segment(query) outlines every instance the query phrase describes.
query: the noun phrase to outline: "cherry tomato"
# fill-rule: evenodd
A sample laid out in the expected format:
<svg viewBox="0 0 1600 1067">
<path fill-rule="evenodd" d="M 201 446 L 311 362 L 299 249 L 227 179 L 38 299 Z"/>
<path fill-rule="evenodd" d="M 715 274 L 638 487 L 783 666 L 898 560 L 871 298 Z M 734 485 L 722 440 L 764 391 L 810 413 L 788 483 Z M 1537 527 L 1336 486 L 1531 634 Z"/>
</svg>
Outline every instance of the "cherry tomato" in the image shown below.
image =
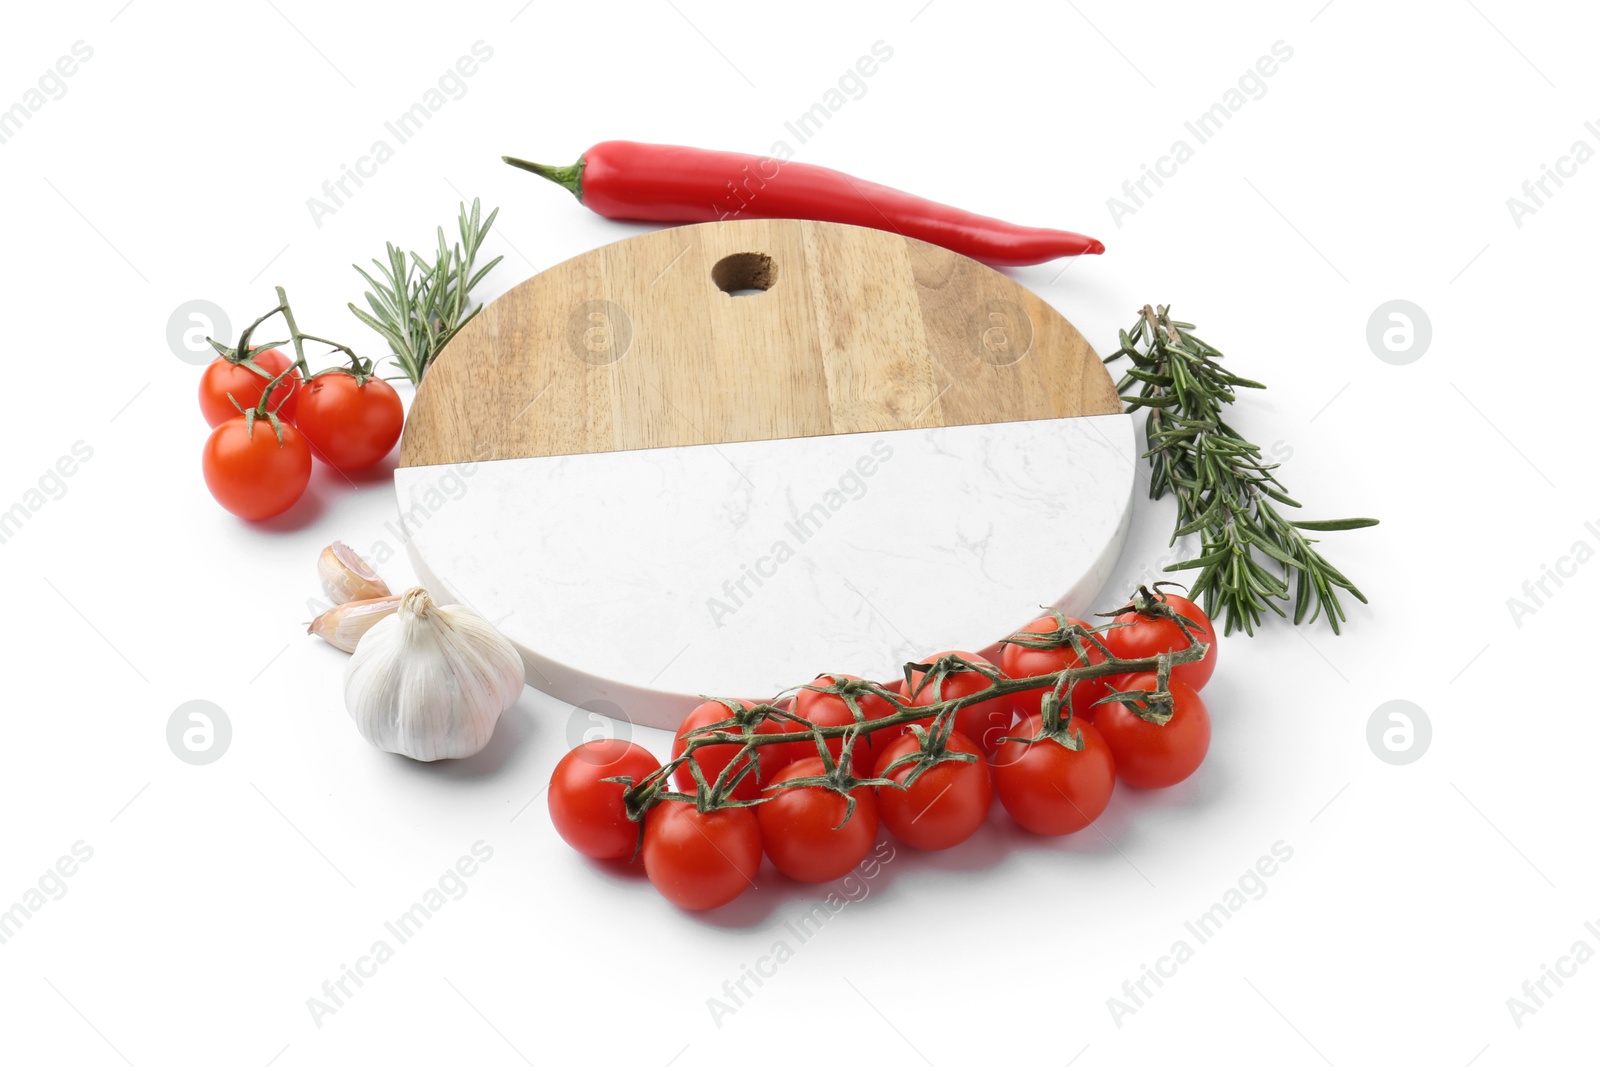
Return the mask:
<svg viewBox="0 0 1600 1067">
<path fill-rule="evenodd" d="M 199 406 L 208 425 L 214 428 L 257 404 L 270 378 L 264 378 L 249 368 L 220 357 L 207 365 L 202 375 L 199 388 Z M 296 412 L 299 372 L 283 380 L 274 390 L 267 406 L 282 419 L 292 421 Z M 255 363 L 274 378 L 292 365 L 290 359 L 278 349 L 254 351 L 252 358 Z M 230 393 L 238 406 L 228 399 Z"/>
<path fill-rule="evenodd" d="M 1173 715 L 1165 725 L 1159 725 L 1141 719 L 1124 705 L 1113 702 L 1101 706 L 1095 723 L 1114 755 L 1119 777 L 1129 785 L 1141 788 L 1157 788 L 1173 785 L 1187 778 L 1199 767 L 1208 751 L 1211 734 L 1210 716 L 1204 702 L 1191 686 L 1174 678 L 1168 682 L 1174 701 Z M 1118 683 L 1121 691 L 1154 691 L 1157 685 L 1156 675 L 1147 673 L 1127 676 Z"/>
<path fill-rule="evenodd" d="M 776 868 L 797 881 L 812 883 L 831 881 L 851 871 L 866 856 L 876 838 L 879 821 L 876 799 L 870 786 L 851 790 L 856 806 L 847 819 L 848 800 L 837 793 L 820 786 L 777 788 L 781 783 L 800 777 L 824 774 L 822 758 L 813 755 L 784 767 L 763 792 L 769 799 L 755 808 L 764 849 Z"/>
<path fill-rule="evenodd" d="M 558 763 L 552 775 L 548 792 L 549 814 L 558 833 L 569 846 L 594 859 L 620 859 L 632 856 L 639 844 L 639 824 L 628 818 L 623 799 L 624 785 L 603 779 L 626 775 L 636 784 L 661 767 L 655 757 L 643 747 L 615 737 L 583 743 L 569 751 Z"/>
<path fill-rule="evenodd" d="M 404 420 L 403 407 L 398 393 L 386 382 L 378 378 L 371 378 L 361 385 L 351 373 L 332 372 L 315 376 L 300 389 L 297 399 L 296 425 L 304 432 L 316 456 L 336 468 L 346 471 L 360 470 L 374 465 L 386 457 L 400 437 Z"/>
<path fill-rule="evenodd" d="M 1006 741 L 994 755 L 995 786 L 1003 806 L 1017 823 L 1033 833 L 1057 837 L 1083 829 L 1100 816 L 1109 802 L 1116 781 L 1113 753 L 1094 725 L 1074 719 L 1070 729 L 1081 734 L 1082 748 L 1075 751 L 1049 737 L 1032 743 L 1019 740 Z M 1041 717 L 1033 714 L 1013 731 L 1017 737 L 1035 737 L 1041 729 Z"/>
<path fill-rule="evenodd" d="M 938 850 L 953 847 L 970 837 L 984 822 L 992 804 L 993 790 L 991 769 L 980 748 L 960 732 L 951 733 L 946 745 L 950 751 L 978 756 L 975 762 L 944 761 L 924 771 L 908 788 L 877 787 L 880 819 L 895 837 L 912 847 L 924 850 Z M 883 749 L 875 769 L 877 775 L 903 784 L 914 765 L 908 764 L 888 775 L 887 766 L 918 749 L 916 736 L 903 733 Z"/>
<path fill-rule="evenodd" d="M 732 901 L 752 884 L 763 854 L 756 815 L 748 808 L 726 808 L 700 813 L 692 803 L 668 799 L 655 806 L 646 816 L 641 852 L 647 877 L 662 895 L 679 907 L 693 911 L 712 909 Z"/>
<path fill-rule="evenodd" d="M 769 744 L 758 747 L 756 768 L 744 776 L 730 794 L 735 799 L 752 800 L 759 796 L 762 785 L 767 784 L 789 759 L 788 745 Z M 733 713 L 720 701 L 710 700 L 696 707 L 684 721 L 673 744 L 672 755 L 674 759 L 683 754 L 687 747 L 685 737 L 690 731 L 732 719 Z M 729 742 L 705 745 L 695 750 L 692 760 L 699 765 L 708 786 L 713 784 L 727 765 L 740 755 L 741 745 Z M 692 794 L 697 789 L 692 772 L 686 762 L 674 770 L 674 780 L 681 791 Z M 756 727 L 756 733 L 783 733 L 783 725 L 769 718 Z M 747 708 L 758 702 L 741 700 L 741 705 Z"/>
<path fill-rule="evenodd" d="M 816 726 L 828 727 L 848 726 L 856 720 L 842 695 L 801 688 L 794 698 L 794 713 Z M 852 750 L 852 766 L 856 777 L 870 777 L 877 751 L 888 739 L 878 740 L 890 730 L 858 735 Z M 886 699 L 872 694 L 858 694 L 854 697 L 865 720 L 870 721 L 890 715 L 896 710 Z M 792 761 L 816 756 L 817 751 L 814 739 L 808 738 L 783 747 Z M 844 674 L 826 674 L 818 676 L 813 685 L 826 687 L 844 681 L 860 681 L 856 676 Z M 825 745 L 835 761 L 840 758 L 844 739 L 830 738 Z M 784 723 L 785 729 L 798 731 L 802 728 L 796 723 Z"/>
<path fill-rule="evenodd" d="M 964 707 L 956 713 L 955 730 L 982 745 L 985 752 L 992 752 L 1006 734 L 1013 719 L 1013 697 L 1003 696 Z M 969 671 L 953 671 L 938 682 L 924 682 L 924 673 L 919 671 L 913 674 L 912 687 L 923 686 L 910 701 L 913 706 L 928 706 L 945 700 L 956 699 L 978 693 L 990 686 L 990 680 L 980 673 Z M 926 658 L 930 664 L 942 656 L 954 655 L 974 664 L 992 666 L 987 659 L 968 652 L 945 652 Z M 931 723 L 930 719 L 918 721 L 925 727 Z"/>
<path fill-rule="evenodd" d="M 1118 659 L 1141 659 L 1189 647 L 1189 638 L 1177 622 L 1162 618 L 1150 618 L 1133 611 L 1117 616 L 1115 621 L 1130 625 L 1113 627 L 1103 634 L 1103 641 Z M 1217 638 L 1210 620 L 1198 605 L 1183 597 L 1158 591 L 1156 595 L 1178 613 L 1199 626 L 1193 638 L 1210 646 L 1204 658 L 1196 662 L 1178 665 L 1172 668 L 1171 677 L 1197 690 L 1202 689 L 1214 672 L 1217 658 Z"/>
<path fill-rule="evenodd" d="M 247 429 L 247 418 L 238 415 L 213 429 L 204 446 L 202 464 L 205 481 L 214 498 L 227 510 L 250 521 L 268 518 L 286 511 L 302 496 L 310 479 L 311 453 L 303 435 L 290 423 L 280 422 L 281 443 L 267 419 L 258 419 Z"/>
<path fill-rule="evenodd" d="M 1085 665 L 1071 645 L 1048 649 L 1037 649 L 1006 643 L 1002 647 L 1001 668 L 1008 677 L 1019 678 L 1039 676 Z M 1094 678 L 1077 682 L 1072 688 L 1070 700 L 1073 715 L 1092 721 L 1092 706 L 1108 692 L 1105 678 Z M 1014 700 L 1017 713 L 1023 716 L 1040 713 L 1042 697 L 1050 691 L 1049 686 L 1016 694 Z M 1058 627 L 1054 616 L 1044 616 L 1031 622 L 1021 629 L 1028 632 L 1051 633 Z M 1091 645 L 1086 649 L 1087 665 L 1103 662 L 1106 657 Z M 1080 620 L 1068 618 L 1068 622 L 1089 626 Z"/>
</svg>

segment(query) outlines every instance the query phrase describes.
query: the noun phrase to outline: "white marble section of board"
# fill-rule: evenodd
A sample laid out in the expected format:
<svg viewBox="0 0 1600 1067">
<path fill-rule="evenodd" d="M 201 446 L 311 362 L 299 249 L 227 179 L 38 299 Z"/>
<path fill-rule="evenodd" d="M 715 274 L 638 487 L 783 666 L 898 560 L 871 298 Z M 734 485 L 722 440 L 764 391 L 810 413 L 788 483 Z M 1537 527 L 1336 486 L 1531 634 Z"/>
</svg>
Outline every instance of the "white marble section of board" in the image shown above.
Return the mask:
<svg viewBox="0 0 1600 1067">
<path fill-rule="evenodd" d="M 831 670 L 888 680 L 909 659 L 951 647 L 982 651 L 1053 603 L 1072 613 L 1089 610 L 1116 561 L 1126 535 L 1138 451 L 1131 417 L 1108 415 L 397 469 L 399 506 L 416 572 L 438 597 L 469 603 L 497 625 L 524 654 L 530 684 L 572 704 L 619 708 L 636 723 L 673 728 L 702 693 L 763 698 Z"/>
</svg>

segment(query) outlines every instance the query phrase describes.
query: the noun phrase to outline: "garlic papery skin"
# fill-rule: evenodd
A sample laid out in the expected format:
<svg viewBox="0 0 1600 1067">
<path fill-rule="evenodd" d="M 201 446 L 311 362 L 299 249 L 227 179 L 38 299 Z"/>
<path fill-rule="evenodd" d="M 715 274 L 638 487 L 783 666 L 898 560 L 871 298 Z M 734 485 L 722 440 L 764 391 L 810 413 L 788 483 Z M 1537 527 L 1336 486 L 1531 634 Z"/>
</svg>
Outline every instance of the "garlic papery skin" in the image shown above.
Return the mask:
<svg viewBox="0 0 1600 1067">
<path fill-rule="evenodd" d="M 345 703 L 360 733 L 377 748 L 422 761 L 461 758 L 476 754 L 488 744 L 500 715 L 520 697 L 524 683 L 524 663 L 514 646 L 477 613 L 464 605 L 437 605 L 422 587 L 413 587 L 401 595 L 397 612 L 373 625 L 358 642 L 345 675 Z"/>
<path fill-rule="evenodd" d="M 316 635 L 342 651 L 353 652 L 362 636 L 378 622 L 396 612 L 401 599 L 397 594 L 377 598 L 352 601 L 340 604 L 321 614 L 308 625 L 307 633 Z"/>
<path fill-rule="evenodd" d="M 323 550 L 318 559 L 318 572 L 324 591 L 332 603 L 336 605 L 352 601 L 375 599 L 392 595 L 387 585 L 356 552 L 341 542 L 336 541 Z"/>
</svg>

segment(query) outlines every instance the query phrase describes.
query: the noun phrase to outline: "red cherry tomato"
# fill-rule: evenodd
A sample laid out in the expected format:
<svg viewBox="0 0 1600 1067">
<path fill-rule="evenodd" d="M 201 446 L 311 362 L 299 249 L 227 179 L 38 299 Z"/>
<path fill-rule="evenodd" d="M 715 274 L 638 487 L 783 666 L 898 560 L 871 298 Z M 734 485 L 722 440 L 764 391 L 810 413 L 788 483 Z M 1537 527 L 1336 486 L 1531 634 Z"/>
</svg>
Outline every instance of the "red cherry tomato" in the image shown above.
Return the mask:
<svg viewBox="0 0 1600 1067">
<path fill-rule="evenodd" d="M 744 776 L 730 794 L 735 799 L 752 800 L 759 796 L 762 785 L 769 783 L 789 758 L 788 745 L 768 744 L 759 747 L 756 768 Z M 685 737 L 689 732 L 732 719 L 734 714 L 720 701 L 710 700 L 696 707 L 684 721 L 673 744 L 672 755 L 675 760 L 688 749 Z M 727 765 L 740 755 L 741 746 L 731 742 L 710 744 L 697 748 L 691 760 L 699 765 L 708 786 L 713 784 Z M 673 771 L 674 781 L 682 792 L 693 794 L 697 786 L 686 762 Z M 756 732 L 766 734 L 784 732 L 781 724 L 768 718 L 756 728 Z M 759 702 L 741 701 L 742 706 L 748 708 Z"/>
<path fill-rule="evenodd" d="M 201 377 L 199 388 L 199 406 L 208 425 L 214 428 L 257 404 L 269 380 L 290 367 L 292 361 L 278 349 L 254 351 L 252 358 L 260 368 L 267 371 L 270 377 L 264 378 L 247 367 L 232 363 L 220 357 L 207 365 Z M 267 409 L 276 411 L 280 419 L 293 421 L 296 411 L 299 376 L 297 372 L 282 381 L 274 390 Z"/>
<path fill-rule="evenodd" d="M 869 786 L 850 791 L 856 805 L 846 820 L 848 802 L 844 796 L 820 786 L 778 788 L 782 783 L 801 777 L 824 774 L 822 758 L 814 756 L 797 761 L 782 769 L 763 793 L 769 799 L 755 808 L 763 845 L 775 867 L 797 881 L 812 883 L 831 881 L 851 871 L 866 855 L 876 838 L 879 820 L 876 800 Z"/>
<path fill-rule="evenodd" d="M 949 751 L 977 756 L 976 762 L 943 761 L 924 771 L 908 788 L 880 786 L 877 790 L 880 819 L 895 837 L 915 849 L 938 850 L 953 847 L 970 837 L 985 822 L 992 803 L 993 789 L 990 767 L 980 748 L 960 732 L 952 733 L 947 742 Z M 911 763 L 889 774 L 886 769 L 895 761 L 918 750 L 916 736 L 902 733 L 880 753 L 875 775 L 903 784 L 913 768 Z"/>
<path fill-rule="evenodd" d="M 1075 751 L 1048 737 L 1031 743 L 1020 740 L 1006 741 L 994 755 L 995 787 L 1003 806 L 1017 823 L 1033 833 L 1056 837 L 1083 829 L 1101 814 L 1109 802 L 1116 781 L 1113 753 L 1094 725 L 1074 720 L 1071 729 L 1082 734 L 1082 749 Z M 1041 728 L 1041 716 L 1030 716 L 1013 731 L 1020 738 L 1036 737 Z"/>
<path fill-rule="evenodd" d="M 280 422 L 277 434 L 267 419 L 258 419 L 247 429 L 247 419 L 242 414 L 216 427 L 205 442 L 202 459 L 203 476 L 213 497 L 227 510 L 247 520 L 265 519 L 287 511 L 303 494 L 311 476 L 311 452 L 302 434 L 290 423 Z"/>
<path fill-rule="evenodd" d="M 794 698 L 794 713 L 817 727 L 847 726 L 857 721 L 842 695 L 801 688 Z M 870 777 L 877 749 L 889 739 L 878 740 L 890 730 L 859 734 L 852 749 L 852 763 L 855 776 L 861 778 Z M 854 697 L 865 721 L 883 718 L 896 710 L 886 699 L 872 694 L 859 694 Z M 794 744 L 781 746 L 793 761 L 817 756 L 815 739 L 807 738 Z M 826 674 L 818 676 L 813 685 L 826 687 L 844 681 L 860 681 L 856 676 L 844 674 Z M 829 738 L 825 745 L 835 761 L 839 760 L 843 746 L 843 739 Z M 798 724 L 785 723 L 785 729 L 797 731 L 801 729 Z"/>
<path fill-rule="evenodd" d="M 700 813 L 692 803 L 668 799 L 655 806 L 646 816 L 641 852 L 647 877 L 662 895 L 680 908 L 694 911 L 712 909 L 732 901 L 752 884 L 762 857 L 761 839 L 756 817 L 749 808 L 726 808 Z"/>
<path fill-rule="evenodd" d="M 1102 639 L 1118 659 L 1141 659 L 1189 647 L 1189 638 L 1177 622 L 1168 619 L 1147 617 L 1132 611 L 1117 616 L 1115 622 L 1129 625 L 1115 626 L 1105 632 Z M 1199 626 L 1193 638 L 1210 646 L 1204 658 L 1196 662 L 1178 665 L 1172 668 L 1171 677 L 1197 690 L 1202 689 L 1214 672 L 1217 658 L 1217 639 L 1210 620 L 1198 605 L 1183 597 L 1158 591 L 1156 595 L 1178 613 Z"/>
<path fill-rule="evenodd" d="M 1070 645 L 1048 649 L 1037 649 L 1006 643 L 1002 647 L 1001 668 L 1009 678 L 1035 677 L 1081 666 L 1084 662 Z M 1105 678 L 1094 678 L 1077 682 L 1072 688 L 1070 700 L 1073 715 L 1092 721 L 1092 706 L 1108 692 Z M 1017 713 L 1023 716 L 1040 713 L 1042 697 L 1050 690 L 1048 686 L 1035 690 L 1027 690 L 1014 696 Z M 1054 616 L 1045 616 L 1034 620 L 1023 627 L 1024 631 L 1047 634 L 1057 629 Z M 1105 656 L 1090 644 L 1086 651 L 1088 665 L 1104 662 Z M 1081 620 L 1068 618 L 1068 622 L 1089 626 Z"/>
<path fill-rule="evenodd" d="M 1113 702 L 1101 706 L 1096 725 L 1115 757 L 1118 775 L 1128 785 L 1143 788 L 1157 788 L 1173 785 L 1190 776 L 1202 763 L 1209 748 L 1211 729 L 1209 713 L 1202 699 L 1192 687 L 1174 678 L 1168 684 L 1175 703 L 1172 717 L 1162 726 L 1140 718 L 1124 705 Z M 1134 674 L 1121 680 L 1118 688 L 1123 691 L 1155 691 L 1157 683 L 1155 674 Z"/>
<path fill-rule="evenodd" d="M 623 799 L 624 785 L 603 780 L 626 775 L 636 784 L 661 767 L 655 756 L 640 746 L 615 737 L 583 743 L 569 751 L 558 763 L 552 775 L 548 792 L 549 813 L 555 828 L 565 842 L 584 855 L 597 859 L 618 859 L 632 856 L 639 844 L 640 825 L 628 818 Z"/>
<path fill-rule="evenodd" d="M 371 378 L 359 385 L 352 374 L 335 372 L 315 376 L 298 391 L 296 423 L 306 436 L 316 457 L 340 470 L 352 471 L 371 467 L 386 457 L 400 437 L 404 420 L 403 408 L 399 395 L 388 383 L 378 378 Z"/>
<path fill-rule="evenodd" d="M 986 752 L 992 752 L 1006 734 L 1013 719 L 1013 697 L 1003 696 L 964 707 L 956 713 L 955 730 L 980 744 Z M 913 673 L 912 687 L 923 686 L 910 701 L 913 706 L 928 706 L 945 700 L 956 699 L 977 693 L 990 687 L 990 680 L 980 673 L 969 671 L 953 671 L 937 682 L 926 681 L 924 672 Z M 931 663 L 943 656 L 954 655 L 977 665 L 992 666 L 987 659 L 968 652 L 945 652 L 926 658 Z M 926 728 L 930 720 L 918 720 Z"/>
</svg>

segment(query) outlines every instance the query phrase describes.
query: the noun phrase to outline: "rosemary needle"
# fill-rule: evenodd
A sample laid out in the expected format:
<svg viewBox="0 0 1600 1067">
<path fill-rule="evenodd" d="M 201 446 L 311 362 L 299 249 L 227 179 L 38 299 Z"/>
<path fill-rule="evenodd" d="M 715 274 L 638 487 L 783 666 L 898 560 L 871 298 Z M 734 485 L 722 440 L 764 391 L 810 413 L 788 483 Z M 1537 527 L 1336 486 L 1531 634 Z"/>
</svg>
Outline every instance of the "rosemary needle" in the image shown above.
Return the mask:
<svg viewBox="0 0 1600 1067">
<path fill-rule="evenodd" d="M 479 201 L 475 199 L 469 212 L 465 204 L 460 205 L 458 223 L 460 242 L 452 246 L 447 245 L 443 227 L 438 228 L 436 253 L 431 261 L 386 243 L 386 261 L 373 260 L 378 277 L 355 265 L 370 289 L 364 294 L 371 313 L 353 304 L 348 305 L 354 315 L 389 342 L 395 361 L 414 385 L 419 383 L 438 353 L 482 308 L 471 306 L 470 292 L 503 257 L 497 257 L 481 268 L 475 268 L 476 256 L 498 213 L 498 208 L 483 219 Z"/>
<path fill-rule="evenodd" d="M 1292 593 L 1295 624 L 1325 616 L 1336 635 L 1346 617 L 1337 592 L 1343 589 L 1365 604 L 1367 598 L 1313 546 L 1318 542 L 1305 534 L 1376 526 L 1378 520 L 1367 518 L 1315 521 L 1286 520 L 1278 507 L 1300 508 L 1274 473 L 1279 464 L 1263 462 L 1261 448 L 1240 436 L 1222 417 L 1240 389 L 1261 389 L 1265 386 L 1222 369 L 1221 352 L 1192 334 L 1193 324 L 1171 320 L 1168 308 L 1145 305 L 1131 330 L 1119 333 L 1120 348 L 1105 361 L 1130 360 L 1118 388 L 1130 410 L 1145 409 L 1152 499 L 1175 495 L 1179 516 L 1172 540 L 1198 532 L 1202 541 L 1198 557 L 1166 567 L 1168 571 L 1199 570 L 1190 593 L 1214 619 L 1220 606 L 1226 634 L 1239 627 L 1251 634 L 1269 609 L 1283 617 Z"/>
</svg>

